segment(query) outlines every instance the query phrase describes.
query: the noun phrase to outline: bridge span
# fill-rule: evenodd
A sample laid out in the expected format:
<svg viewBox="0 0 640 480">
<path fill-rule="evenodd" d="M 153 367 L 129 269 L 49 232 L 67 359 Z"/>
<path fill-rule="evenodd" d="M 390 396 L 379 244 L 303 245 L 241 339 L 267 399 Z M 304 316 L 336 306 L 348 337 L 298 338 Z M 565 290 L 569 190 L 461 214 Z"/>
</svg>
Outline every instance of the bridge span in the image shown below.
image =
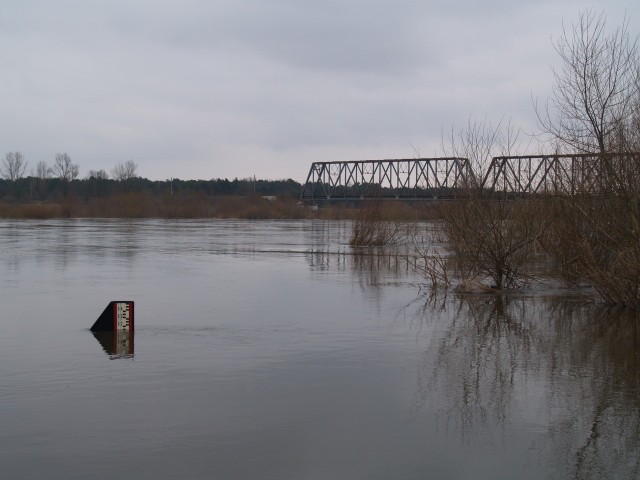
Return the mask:
<svg viewBox="0 0 640 480">
<path fill-rule="evenodd" d="M 467 195 L 474 190 L 482 193 L 514 196 L 543 194 L 551 195 L 600 194 L 611 190 L 614 182 L 628 181 L 630 176 L 640 176 L 640 153 L 613 153 L 608 154 L 535 155 L 494 157 L 483 172 L 475 172 L 468 159 L 459 157 L 321 162 L 314 162 L 311 166 L 301 194 L 301 200 L 327 200 L 379 198 L 412 199 L 448 199 Z"/>
<path fill-rule="evenodd" d="M 450 157 L 436 158 L 349 161 L 341 162 L 314 162 L 311 166 L 301 196 L 303 200 L 323 199 L 328 200 L 335 199 L 394 198 L 441 198 L 450 196 L 453 191 L 470 187 L 477 183 L 468 160 L 464 158 Z"/>
</svg>

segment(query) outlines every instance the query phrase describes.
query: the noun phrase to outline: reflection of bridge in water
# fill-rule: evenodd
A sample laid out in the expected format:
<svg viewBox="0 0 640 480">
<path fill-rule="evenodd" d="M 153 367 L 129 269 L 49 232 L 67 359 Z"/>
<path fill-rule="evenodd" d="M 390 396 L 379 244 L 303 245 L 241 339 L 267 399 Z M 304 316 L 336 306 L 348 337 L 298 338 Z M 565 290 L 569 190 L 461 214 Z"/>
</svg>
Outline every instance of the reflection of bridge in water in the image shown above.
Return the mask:
<svg viewBox="0 0 640 480">
<path fill-rule="evenodd" d="M 512 195 L 544 194 L 549 195 L 572 195 L 580 193 L 605 193 L 610 186 L 609 172 L 624 172 L 626 165 L 640 165 L 640 153 L 628 154 L 594 154 L 511 156 L 494 157 L 482 177 L 474 171 L 468 159 L 456 157 L 332 162 L 314 162 L 311 166 L 301 194 L 301 200 L 328 200 L 378 198 L 413 199 L 448 199 L 463 195 L 473 189 L 482 191 Z M 639 170 L 635 167 L 632 172 L 637 175 Z"/>
</svg>

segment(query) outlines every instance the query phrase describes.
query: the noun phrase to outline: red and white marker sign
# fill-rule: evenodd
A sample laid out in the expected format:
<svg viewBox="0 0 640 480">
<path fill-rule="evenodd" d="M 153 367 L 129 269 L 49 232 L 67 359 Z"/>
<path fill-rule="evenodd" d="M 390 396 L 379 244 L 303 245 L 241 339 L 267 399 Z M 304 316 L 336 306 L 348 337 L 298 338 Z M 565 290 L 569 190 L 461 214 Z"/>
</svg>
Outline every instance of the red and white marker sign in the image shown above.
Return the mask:
<svg viewBox="0 0 640 480">
<path fill-rule="evenodd" d="M 133 302 L 114 302 L 113 306 L 114 324 L 114 331 L 117 332 L 124 331 L 129 332 L 133 332 Z"/>
</svg>

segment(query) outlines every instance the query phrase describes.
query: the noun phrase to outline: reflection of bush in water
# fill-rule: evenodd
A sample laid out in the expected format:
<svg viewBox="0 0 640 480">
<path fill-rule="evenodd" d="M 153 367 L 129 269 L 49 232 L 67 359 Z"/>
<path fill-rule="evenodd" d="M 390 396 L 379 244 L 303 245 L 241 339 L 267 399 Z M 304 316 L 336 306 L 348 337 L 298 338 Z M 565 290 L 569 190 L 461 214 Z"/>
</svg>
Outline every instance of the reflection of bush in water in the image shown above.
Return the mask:
<svg viewBox="0 0 640 480">
<path fill-rule="evenodd" d="M 613 473 L 616 478 L 640 478 L 640 406 L 639 398 L 640 386 L 640 335 L 637 315 L 623 309 L 592 309 L 587 307 L 569 308 L 565 305 L 558 305 L 556 309 L 563 320 L 555 324 L 554 343 L 547 346 L 552 357 L 550 376 L 558 383 L 568 376 L 580 380 L 579 389 L 571 399 L 564 397 L 568 408 L 574 415 L 574 420 L 570 428 L 549 430 L 556 454 L 573 462 L 577 478 L 609 478 Z M 567 448 L 571 444 L 578 448 Z"/>
<path fill-rule="evenodd" d="M 307 256 L 309 268 L 314 271 L 344 271 L 348 270 L 356 275 L 362 286 L 373 287 L 379 287 L 390 281 L 408 277 L 413 274 L 413 268 L 407 260 L 407 254 L 393 253 L 385 251 L 369 250 L 365 252 L 361 251 L 354 253 L 320 251 L 307 252 Z"/>
<path fill-rule="evenodd" d="M 425 356 L 425 365 L 418 382 L 417 410 L 431 404 L 435 394 L 445 406 L 447 428 L 459 433 L 463 442 L 469 442 L 499 430 L 502 436 L 514 427 L 511 422 L 532 411 L 549 413 L 545 429 L 532 443 L 529 454 L 532 458 L 572 473 L 575 478 L 637 478 L 640 473 L 640 403 L 637 396 L 640 391 L 640 336 L 637 317 L 627 311 L 606 309 L 577 303 L 527 298 L 472 296 L 445 304 L 451 318 L 445 333 L 438 337 Z"/>
<path fill-rule="evenodd" d="M 410 267 L 404 255 L 381 252 L 372 252 L 370 253 L 357 253 L 350 256 L 352 269 L 360 280 L 361 285 L 366 285 L 372 287 L 377 287 L 383 285 L 389 278 L 396 279 L 406 276 L 410 273 Z"/>
</svg>

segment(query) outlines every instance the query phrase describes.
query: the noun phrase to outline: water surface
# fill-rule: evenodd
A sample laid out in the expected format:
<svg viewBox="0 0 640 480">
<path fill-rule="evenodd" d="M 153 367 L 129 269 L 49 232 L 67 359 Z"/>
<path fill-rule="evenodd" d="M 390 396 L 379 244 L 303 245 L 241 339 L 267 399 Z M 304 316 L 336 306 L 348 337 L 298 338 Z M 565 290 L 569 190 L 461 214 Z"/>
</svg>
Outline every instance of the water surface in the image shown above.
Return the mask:
<svg viewBox="0 0 640 480">
<path fill-rule="evenodd" d="M 348 244 L 350 223 L 317 221 L 178 221 L 55 220 L 0 222 L 0 464 L 7 478 L 209 478 L 286 479 L 493 478 L 639 478 L 640 423 L 640 338 L 635 317 L 625 312 L 602 309 L 579 298 L 549 292 L 517 293 L 505 297 L 424 295 L 420 278 L 408 269 L 400 256 L 354 255 Z M 136 327 L 131 354 L 108 353 L 88 329 L 110 300 L 135 300 Z"/>
</svg>

